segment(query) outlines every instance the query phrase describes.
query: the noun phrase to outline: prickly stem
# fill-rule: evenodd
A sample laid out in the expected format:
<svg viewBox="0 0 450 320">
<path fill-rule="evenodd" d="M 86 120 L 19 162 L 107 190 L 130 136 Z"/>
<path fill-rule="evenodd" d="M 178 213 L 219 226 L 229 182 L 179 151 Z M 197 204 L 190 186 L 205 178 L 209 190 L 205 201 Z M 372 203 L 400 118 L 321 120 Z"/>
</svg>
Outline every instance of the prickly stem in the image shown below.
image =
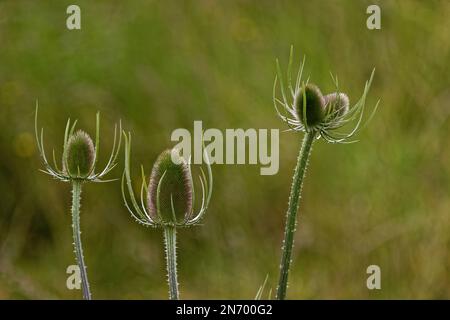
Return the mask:
<svg viewBox="0 0 450 320">
<path fill-rule="evenodd" d="M 87 269 L 85 265 L 81 240 L 80 221 L 80 214 L 81 192 L 81 186 L 82 182 L 74 180 L 72 183 L 72 222 L 73 234 L 74 246 L 76 258 L 80 270 L 81 278 L 82 292 L 84 300 L 91 300 L 91 296 L 87 274 Z"/>
<path fill-rule="evenodd" d="M 172 226 L 164 226 L 164 236 L 166 256 L 167 270 L 168 276 L 169 292 L 169 296 L 171 300 L 178 300 L 179 298 L 178 286 L 177 273 L 177 267 L 176 244 L 176 227 Z"/>
<path fill-rule="evenodd" d="M 286 298 L 286 294 L 288 281 L 288 277 L 291 261 L 292 252 L 294 243 L 294 236 L 297 223 L 297 214 L 304 176 L 307 168 L 309 157 L 311 153 L 313 143 L 317 133 L 313 131 L 305 134 L 301 148 L 298 156 L 297 163 L 294 173 L 290 194 L 286 219 L 286 223 L 282 251 L 282 255 L 280 267 L 280 272 L 276 298 L 279 300 L 283 300 Z"/>
</svg>

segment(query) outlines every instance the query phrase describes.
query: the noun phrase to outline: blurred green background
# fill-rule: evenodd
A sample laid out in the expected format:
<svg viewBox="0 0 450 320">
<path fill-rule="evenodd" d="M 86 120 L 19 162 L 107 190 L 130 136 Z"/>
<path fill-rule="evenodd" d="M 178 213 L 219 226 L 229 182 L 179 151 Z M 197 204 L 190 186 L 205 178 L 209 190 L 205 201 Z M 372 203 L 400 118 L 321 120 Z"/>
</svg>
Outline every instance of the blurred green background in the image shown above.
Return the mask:
<svg viewBox="0 0 450 320">
<path fill-rule="evenodd" d="M 193 120 L 202 120 L 204 128 L 287 128 L 276 116 L 271 102 L 276 56 L 285 68 L 291 43 L 298 57 L 307 56 L 306 74 L 327 93 L 333 88 L 329 72 L 338 74 L 341 88 L 355 102 L 374 66 L 377 70 L 368 100 L 370 107 L 381 98 L 380 108 L 368 127 L 359 134 L 360 143 L 349 145 L 330 145 L 321 140 L 315 145 L 304 187 L 288 297 L 294 299 L 347 298 L 450 298 L 450 150 L 450 69 L 450 1 L 127 1 L 75 1 L 81 7 L 82 30 L 66 30 L 66 7 L 74 1 L 0 1 L 0 124 L 3 129 L 0 139 L 0 299 L 80 299 L 81 292 L 66 289 L 66 266 L 74 264 L 70 212 L 70 185 L 54 180 L 38 171 L 42 166 L 34 140 L 34 111 L 36 98 L 40 105 L 40 125 L 44 127 L 47 152 L 60 154 L 66 118 L 78 118 L 80 127 L 94 135 L 96 110 L 102 113 L 100 161 L 105 162 L 111 147 L 113 125 L 121 118 L 125 129 L 133 133 L 132 156 L 135 180 L 139 181 L 139 163 L 143 163 L 148 173 L 159 152 L 172 145 L 170 134 L 177 127 L 192 130 Z M 257 165 L 213 165 L 215 182 L 212 203 L 202 226 L 179 231 L 179 273 L 181 298 L 251 299 L 268 274 L 268 289 L 276 286 L 285 215 L 291 179 L 302 134 L 287 132 L 280 135 L 280 171 L 275 176 L 261 176 Z M 134 222 L 122 204 L 119 182 L 88 185 L 84 187 L 81 218 L 83 243 L 94 299 L 163 299 L 168 298 L 161 231 L 143 227 Z M 366 28 L 366 7 L 374 2 L 382 6 L 382 29 L 371 31 Z M 366 289 L 366 268 L 373 263 L 381 267 L 382 290 Z M 109 177 L 119 177 L 123 169 L 122 152 L 119 165 Z"/>
</svg>

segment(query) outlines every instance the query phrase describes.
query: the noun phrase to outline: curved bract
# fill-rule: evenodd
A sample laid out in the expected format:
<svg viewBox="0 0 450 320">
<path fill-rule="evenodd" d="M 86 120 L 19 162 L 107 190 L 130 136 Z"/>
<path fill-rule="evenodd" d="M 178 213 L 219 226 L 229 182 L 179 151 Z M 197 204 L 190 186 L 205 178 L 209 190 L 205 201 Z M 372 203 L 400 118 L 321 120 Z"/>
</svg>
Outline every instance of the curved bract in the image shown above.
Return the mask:
<svg viewBox="0 0 450 320">
<path fill-rule="evenodd" d="M 140 196 L 140 205 L 136 200 L 132 186 L 130 169 L 131 135 L 124 132 L 125 142 L 125 168 L 122 178 L 122 194 L 126 208 L 139 223 L 149 226 L 162 228 L 164 232 L 164 242 L 166 255 L 167 275 L 170 299 L 179 300 L 178 279 L 177 272 L 176 235 L 177 227 L 185 227 L 198 224 L 204 216 L 209 204 L 212 192 L 213 178 L 209 159 L 206 151 L 204 152 L 208 174 L 207 178 L 202 168 L 199 177 L 202 189 L 202 196 L 201 207 L 197 213 L 194 209 L 195 195 L 190 162 L 180 157 L 177 149 L 166 150 L 161 153 L 154 164 L 148 185 L 147 185 L 144 171 L 141 165 L 142 182 Z M 127 198 L 125 190 L 125 181 L 126 183 L 131 204 Z M 147 205 L 144 198 L 147 193 Z"/>
<path fill-rule="evenodd" d="M 284 85 L 282 72 L 278 60 L 276 61 L 277 67 L 277 75 L 275 78 L 273 89 L 273 103 L 278 116 L 286 123 L 291 131 L 315 132 L 319 138 L 320 137 L 331 143 L 351 143 L 356 141 L 350 139 L 370 121 L 377 109 L 379 101 L 376 104 L 371 114 L 363 126 L 363 114 L 364 116 L 366 98 L 372 82 L 375 70 L 373 70 L 369 79 L 365 84 L 362 96 L 353 106 L 349 106 L 349 100 L 346 94 L 340 92 L 338 81 L 337 77 L 332 77 L 335 87 L 335 92 L 329 94 L 323 97 L 318 87 L 309 83 L 309 79 L 303 80 L 303 71 L 305 62 L 305 58 L 301 61 L 294 86 L 292 82 L 292 78 L 293 48 L 291 47 L 289 62 L 287 72 L 287 89 Z M 339 132 L 338 129 L 355 121 L 355 126 L 348 132 Z M 278 82 L 280 87 L 281 99 L 277 97 L 277 93 Z M 323 108 L 319 107 L 323 102 Z"/>
<path fill-rule="evenodd" d="M 356 142 L 350 140 L 361 127 L 364 112 L 366 96 L 369 90 L 374 74 L 374 69 L 369 79 L 366 83 L 362 96 L 354 106 L 350 107 L 349 99 L 346 94 L 340 92 L 337 77 L 332 77 L 336 87 L 336 91 L 324 97 L 317 86 L 310 84 L 308 79 L 303 82 L 302 77 L 305 59 L 301 62 L 294 87 L 292 86 L 291 73 L 293 54 L 293 48 L 291 47 L 287 77 L 287 90 L 283 84 L 283 78 L 279 64 L 277 59 L 277 75 L 275 79 L 273 90 L 273 103 L 279 117 L 289 126 L 289 130 L 305 132 L 294 172 L 288 204 L 280 266 L 280 271 L 276 297 L 281 300 L 286 299 L 289 271 L 291 266 L 294 243 L 294 236 L 297 225 L 297 216 L 303 183 L 314 141 L 320 137 L 331 143 L 347 143 Z M 356 123 L 351 131 L 344 133 L 336 130 L 357 119 Z M 282 99 L 276 98 L 276 89 L 279 80 Z M 378 105 L 377 103 L 368 121 L 374 115 Z M 291 101 L 288 101 L 286 90 L 290 93 Z M 278 107 L 281 106 L 282 113 Z"/>
<path fill-rule="evenodd" d="M 70 119 L 67 122 L 64 137 L 62 164 L 62 170 L 58 167 L 54 150 L 53 151 L 53 168 L 48 162 L 44 147 L 43 134 L 43 129 L 40 130 L 40 137 L 38 134 L 37 124 L 38 114 L 38 105 L 36 101 L 35 126 L 35 131 L 38 149 L 46 169 L 40 170 L 56 179 L 72 183 L 72 207 L 71 211 L 72 215 L 73 243 L 75 256 L 80 272 L 83 299 L 89 300 L 92 298 L 87 274 L 87 268 L 84 259 L 81 238 L 80 215 L 82 183 L 91 181 L 96 182 L 106 182 L 102 178 L 112 170 L 115 166 L 121 143 L 121 136 L 119 133 L 119 140 L 116 147 L 117 126 L 114 130 L 114 141 L 112 151 L 108 162 L 103 170 L 99 173 L 95 173 L 95 167 L 98 159 L 99 141 L 99 128 L 100 120 L 98 112 L 96 118 L 96 133 L 95 146 L 89 135 L 83 131 L 79 130 L 74 133 L 77 120 L 71 126 Z M 121 125 L 119 129 L 121 132 Z"/>
<path fill-rule="evenodd" d="M 62 170 L 57 164 L 54 148 L 52 153 L 53 159 L 53 167 L 49 162 L 45 152 L 43 136 L 44 132 L 42 127 L 38 135 L 38 104 L 36 101 L 35 124 L 35 132 L 38 150 L 44 164 L 45 169 L 41 171 L 61 181 L 70 181 L 77 180 L 82 181 L 105 182 L 113 180 L 101 180 L 117 165 L 116 161 L 121 145 L 121 123 L 119 123 L 119 138 L 117 142 L 117 125 L 115 125 L 113 147 L 108 161 L 103 170 L 96 173 L 95 171 L 98 159 L 99 144 L 100 140 L 99 134 L 100 124 L 100 114 L 96 113 L 96 130 L 95 147 L 89 135 L 80 130 L 74 133 L 77 122 L 77 119 L 71 124 L 70 118 L 68 119 L 65 130 L 63 145 Z"/>
<path fill-rule="evenodd" d="M 130 158 L 131 150 L 131 134 L 124 133 L 125 145 L 125 169 L 122 178 L 122 194 L 126 207 L 135 219 L 140 223 L 148 226 L 159 227 L 171 226 L 182 227 L 194 225 L 198 224 L 203 217 L 208 207 L 212 193 L 213 180 L 211 168 L 208 156 L 206 152 L 204 152 L 207 171 L 207 175 L 201 167 L 200 169 L 201 173 L 198 177 L 202 190 L 202 197 L 200 209 L 196 213 L 194 208 L 195 198 L 195 192 L 190 163 L 180 157 L 176 163 L 173 163 L 171 155 L 179 158 L 177 150 L 166 150 L 159 156 L 153 168 L 149 183 L 147 185 L 145 174 L 141 166 L 141 172 L 142 180 L 140 194 L 140 202 L 137 201 L 132 187 Z M 125 191 L 125 183 L 128 193 L 128 197 Z"/>
</svg>

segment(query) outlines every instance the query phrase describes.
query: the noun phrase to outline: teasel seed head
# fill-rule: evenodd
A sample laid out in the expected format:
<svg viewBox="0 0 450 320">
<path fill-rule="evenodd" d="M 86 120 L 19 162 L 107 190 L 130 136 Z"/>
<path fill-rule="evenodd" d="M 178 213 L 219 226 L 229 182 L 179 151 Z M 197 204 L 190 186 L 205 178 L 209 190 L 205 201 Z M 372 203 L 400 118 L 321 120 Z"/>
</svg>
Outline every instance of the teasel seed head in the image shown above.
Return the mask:
<svg viewBox="0 0 450 320">
<path fill-rule="evenodd" d="M 44 144 L 44 128 L 38 129 L 38 104 L 36 100 L 35 125 L 35 132 L 37 148 L 45 167 L 41 171 L 60 181 L 69 182 L 76 180 L 87 182 L 106 182 L 114 180 L 105 180 L 104 178 L 117 164 L 116 160 L 121 146 L 122 136 L 120 133 L 117 141 L 117 126 L 114 126 L 113 146 L 109 159 L 103 170 L 96 172 L 100 137 L 100 115 L 98 112 L 96 116 L 95 146 L 90 136 L 82 130 L 75 131 L 77 120 L 71 122 L 70 117 L 67 121 L 64 136 L 62 160 L 62 168 L 58 167 L 54 148 L 53 151 L 53 164 L 50 164 L 49 159 L 46 155 Z M 122 132 L 121 123 L 119 123 L 119 132 Z"/>
<path fill-rule="evenodd" d="M 72 134 L 68 139 L 66 148 L 63 154 L 63 171 L 68 175 L 75 178 L 84 178 L 88 176 L 91 172 L 93 168 L 95 160 L 95 149 L 94 144 L 90 136 L 86 132 L 79 130 Z"/>
<path fill-rule="evenodd" d="M 334 119 L 337 117 L 343 116 L 348 112 L 349 108 L 349 100 L 348 96 L 344 93 L 339 93 L 335 92 L 327 95 L 324 97 L 325 101 L 326 108 L 329 115 L 331 115 L 331 118 Z"/>
<path fill-rule="evenodd" d="M 307 84 L 302 86 L 295 96 L 294 99 L 294 104 L 293 108 L 297 117 L 303 125 L 307 128 L 313 128 L 321 124 L 324 119 L 325 115 L 325 103 L 324 98 L 320 90 L 316 85 L 312 84 Z"/>
<path fill-rule="evenodd" d="M 140 199 L 136 198 L 133 189 L 133 183 L 131 177 L 131 134 L 123 132 L 125 140 L 125 166 L 122 178 L 121 190 L 125 206 L 137 222 L 147 226 L 164 228 L 168 226 L 177 227 L 187 227 L 197 225 L 201 222 L 209 206 L 213 187 L 213 178 L 209 156 L 204 148 L 203 153 L 206 173 L 200 165 L 198 178 L 201 188 L 201 200 L 196 201 L 190 161 L 186 162 L 185 158 L 180 156 L 180 150 L 176 148 L 167 150 L 160 154 L 153 167 L 148 185 L 143 166 L 141 166 L 142 183 L 141 184 Z M 196 202 L 201 206 L 197 210 L 193 209 Z"/>
<path fill-rule="evenodd" d="M 303 81 L 303 71 L 305 63 L 305 56 L 301 62 L 294 82 L 292 82 L 293 48 L 291 45 L 287 74 L 287 86 L 284 85 L 284 76 L 279 64 L 276 60 L 277 74 L 274 81 L 273 90 L 273 100 L 274 108 L 279 118 L 289 126 L 288 131 L 305 132 L 315 132 L 318 138 L 322 138 L 328 142 L 333 143 L 352 143 L 358 141 L 352 139 L 373 117 L 379 105 L 379 100 L 375 105 L 367 120 L 363 122 L 363 116 L 365 113 L 366 98 L 373 80 L 375 69 L 372 70 L 370 77 L 365 83 L 364 89 L 360 98 L 350 107 L 349 100 L 346 94 L 340 93 L 338 80 L 337 76 L 330 75 L 336 87 L 335 93 L 328 94 L 324 99 L 316 85 L 309 84 L 309 78 Z M 353 123 L 353 128 L 346 131 L 342 129 L 345 125 Z M 276 93 L 279 86 L 279 93 Z M 281 97 L 276 96 L 281 93 Z"/>
<path fill-rule="evenodd" d="M 157 159 L 154 165 L 151 173 L 147 196 L 147 204 L 149 213 L 155 221 L 159 219 L 165 224 L 173 224 L 180 223 L 190 215 L 193 209 L 193 184 L 189 167 L 184 158 L 180 157 L 176 149 L 169 149 L 162 152 Z"/>
</svg>

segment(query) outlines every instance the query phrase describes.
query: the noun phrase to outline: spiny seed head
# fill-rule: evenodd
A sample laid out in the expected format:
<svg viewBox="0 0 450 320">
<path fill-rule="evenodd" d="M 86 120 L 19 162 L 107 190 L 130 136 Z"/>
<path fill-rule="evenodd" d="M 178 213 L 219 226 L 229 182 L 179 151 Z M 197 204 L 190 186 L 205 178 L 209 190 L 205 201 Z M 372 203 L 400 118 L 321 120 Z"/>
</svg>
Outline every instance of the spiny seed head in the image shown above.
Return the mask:
<svg viewBox="0 0 450 320">
<path fill-rule="evenodd" d="M 193 204 L 192 193 L 193 185 L 190 173 L 189 167 L 184 158 L 180 157 L 176 149 L 162 151 L 157 159 L 153 167 L 150 178 L 147 197 L 147 204 L 149 212 L 153 219 L 157 220 L 159 217 L 157 210 L 157 201 L 159 201 L 159 211 L 162 222 L 172 224 L 183 221 L 184 218 L 191 213 Z M 159 198 L 158 195 L 158 187 L 159 189 Z"/>
<path fill-rule="evenodd" d="M 95 159 L 95 148 L 92 139 L 86 132 L 79 130 L 71 135 L 67 142 L 66 148 L 63 154 L 63 169 L 66 174 L 72 177 L 79 178 L 83 178 L 87 177 L 90 173 L 93 167 Z"/>
<path fill-rule="evenodd" d="M 337 92 L 326 95 L 324 99 L 325 99 L 326 109 L 328 110 L 328 114 L 332 115 L 333 119 L 337 117 L 345 115 L 348 112 L 349 108 L 349 100 L 348 96 L 344 93 L 335 93 Z"/>
<path fill-rule="evenodd" d="M 325 104 L 323 96 L 320 90 L 316 85 L 312 84 L 308 84 L 298 90 L 295 96 L 294 101 L 294 107 L 295 113 L 297 117 L 302 123 L 306 127 L 314 127 L 322 123 L 324 119 L 325 115 Z M 304 103 L 304 98 L 306 98 L 306 103 Z M 304 119 L 304 114 L 306 114 L 306 119 Z"/>
</svg>

